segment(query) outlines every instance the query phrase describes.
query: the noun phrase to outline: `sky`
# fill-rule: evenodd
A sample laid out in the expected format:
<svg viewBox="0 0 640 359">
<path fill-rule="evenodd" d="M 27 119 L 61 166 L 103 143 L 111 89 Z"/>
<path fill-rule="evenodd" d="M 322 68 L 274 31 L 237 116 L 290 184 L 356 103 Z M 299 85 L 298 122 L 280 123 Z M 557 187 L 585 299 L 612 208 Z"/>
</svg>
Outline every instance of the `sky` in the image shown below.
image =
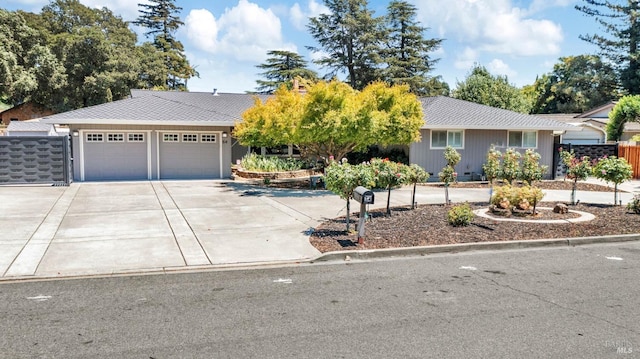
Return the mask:
<svg viewBox="0 0 640 359">
<path fill-rule="evenodd" d="M 442 47 L 430 55 L 439 60 L 431 76 L 442 76 L 452 89 L 468 75 L 474 64 L 485 65 L 493 75 L 506 75 L 511 83 L 519 87 L 533 83 L 537 76 L 550 72 L 561 57 L 597 53 L 597 47 L 579 39 L 579 35 L 602 32 L 595 21 L 574 8 L 581 0 L 407 0 L 418 8 L 417 20 L 426 28 L 425 38 L 443 38 Z M 307 30 L 308 18 L 328 11 L 321 0 L 176 0 L 175 4 L 182 8 L 180 16 L 185 25 L 178 30 L 176 37 L 184 44 L 186 56 L 201 76 L 188 80 L 189 91 L 210 92 L 215 88 L 222 93 L 241 93 L 254 90 L 261 71 L 255 66 L 265 62 L 269 50 L 287 50 L 297 52 L 309 62 L 310 67 L 322 75 L 327 71 L 311 63 L 318 55 L 307 50 L 307 46 L 318 46 Z M 147 0 L 79 0 L 86 6 L 99 8 L 105 6 L 127 21 L 134 21 L 138 15 L 138 3 Z M 0 0 L 0 8 L 37 12 L 49 2 L 45 0 Z M 387 0 L 369 0 L 369 7 L 377 17 L 386 13 Z M 132 26 L 140 41 L 146 40 L 143 29 Z"/>
</svg>

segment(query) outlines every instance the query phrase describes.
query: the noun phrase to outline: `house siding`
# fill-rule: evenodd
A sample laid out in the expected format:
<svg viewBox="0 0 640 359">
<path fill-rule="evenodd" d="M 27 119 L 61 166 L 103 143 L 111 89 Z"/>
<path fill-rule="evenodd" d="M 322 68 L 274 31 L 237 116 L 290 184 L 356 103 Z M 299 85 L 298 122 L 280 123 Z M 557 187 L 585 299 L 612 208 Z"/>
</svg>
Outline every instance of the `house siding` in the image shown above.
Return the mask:
<svg viewBox="0 0 640 359">
<path fill-rule="evenodd" d="M 482 166 L 486 160 L 486 155 L 492 144 L 502 152 L 506 149 L 508 130 L 466 130 L 464 134 L 464 148 L 456 150 L 461 154 L 461 162 L 455 167 L 460 180 L 478 179 L 483 172 Z M 447 164 L 444 158 L 444 149 L 430 149 L 431 134 L 429 130 L 421 130 L 422 140 L 411 145 L 410 150 L 410 162 L 419 165 L 432 174 L 430 181 L 438 181 L 438 174 Z M 541 165 L 553 166 L 553 137 L 551 131 L 538 131 L 538 146 L 534 150 L 541 155 Z M 551 172 L 547 171 L 545 178 L 551 178 Z M 526 149 L 517 149 L 522 153 Z"/>
</svg>

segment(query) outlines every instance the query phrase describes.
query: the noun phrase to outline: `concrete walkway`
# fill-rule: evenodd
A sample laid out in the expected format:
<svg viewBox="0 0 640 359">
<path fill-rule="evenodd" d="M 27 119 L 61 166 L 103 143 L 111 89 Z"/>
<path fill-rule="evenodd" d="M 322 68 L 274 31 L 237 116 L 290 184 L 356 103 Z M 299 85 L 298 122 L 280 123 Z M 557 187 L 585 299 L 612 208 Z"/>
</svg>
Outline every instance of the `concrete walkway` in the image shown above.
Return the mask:
<svg viewBox="0 0 640 359">
<path fill-rule="evenodd" d="M 0 186 L 0 280 L 27 278 L 114 274 L 234 265 L 288 263 L 313 259 L 321 254 L 308 241 L 309 234 L 322 220 L 345 215 L 345 201 L 327 191 L 289 190 L 256 187 L 228 181 L 154 181 L 139 182 L 74 183 L 67 187 L 33 186 Z M 451 188 L 449 197 L 453 202 L 489 201 L 489 189 L 465 189 Z M 419 186 L 416 201 L 420 204 L 444 202 L 444 189 L 431 186 Z M 591 203 L 613 203 L 613 192 L 578 192 L 578 200 Z M 411 187 L 393 190 L 391 206 L 408 205 L 411 201 Z M 569 191 L 546 191 L 545 201 L 569 201 Z M 386 192 L 376 192 L 376 207 L 385 207 Z M 640 182 L 627 182 L 621 189 L 640 192 Z M 632 193 L 623 193 L 620 198 L 625 205 L 632 197 Z M 352 201 L 352 211 L 357 211 L 357 204 Z"/>
</svg>

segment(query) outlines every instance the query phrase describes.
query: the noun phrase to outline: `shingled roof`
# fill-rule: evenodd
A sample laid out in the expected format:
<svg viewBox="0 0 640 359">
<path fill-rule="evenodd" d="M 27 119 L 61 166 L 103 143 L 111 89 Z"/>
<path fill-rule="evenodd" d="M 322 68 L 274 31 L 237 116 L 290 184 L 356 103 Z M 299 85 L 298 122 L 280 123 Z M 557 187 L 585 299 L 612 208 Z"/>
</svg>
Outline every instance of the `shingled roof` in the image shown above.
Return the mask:
<svg viewBox="0 0 640 359">
<path fill-rule="evenodd" d="M 421 98 L 423 111 L 426 122 L 422 128 L 427 129 L 476 129 L 517 130 L 546 130 L 561 131 L 576 128 L 574 126 L 538 116 L 523 114 L 508 110 L 501 109 L 444 96 Z"/>
<path fill-rule="evenodd" d="M 73 124 L 118 124 L 141 125 L 175 125 L 198 126 L 204 125 L 213 126 L 231 126 L 236 122 L 241 120 L 242 113 L 254 104 L 255 95 L 245 94 L 217 94 L 198 92 L 155 91 L 132 90 L 130 98 L 75 110 L 45 117 L 41 120 L 46 123 Z M 265 96 L 257 95 L 264 100 Z"/>
<path fill-rule="evenodd" d="M 130 98 L 44 117 L 41 122 L 61 124 L 87 124 L 168 125 L 199 126 L 232 126 L 241 119 L 242 113 L 254 105 L 256 95 L 245 94 L 165 91 L 132 90 Z M 574 128 L 574 126 L 538 116 L 527 115 L 443 96 L 421 98 L 425 121 L 424 129 L 468 129 L 553 130 L 560 131 Z M 257 95 L 260 99 L 265 100 L 268 95 Z"/>
</svg>

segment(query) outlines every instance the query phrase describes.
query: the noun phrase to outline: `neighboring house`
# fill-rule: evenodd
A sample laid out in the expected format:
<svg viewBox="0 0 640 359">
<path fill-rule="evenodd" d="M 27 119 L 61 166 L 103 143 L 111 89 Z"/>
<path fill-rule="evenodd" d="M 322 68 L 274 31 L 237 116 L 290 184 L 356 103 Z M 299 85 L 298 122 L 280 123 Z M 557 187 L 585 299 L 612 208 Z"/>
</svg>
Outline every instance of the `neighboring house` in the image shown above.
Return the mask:
<svg viewBox="0 0 640 359">
<path fill-rule="evenodd" d="M 9 125 L 13 121 L 22 121 L 35 119 L 50 115 L 54 113 L 52 110 L 46 109 L 36 105 L 30 102 L 26 102 L 8 109 L 0 112 L 0 123 L 5 125 Z"/>
<path fill-rule="evenodd" d="M 173 92 L 133 90 L 131 98 L 45 117 L 42 122 L 51 124 L 68 125 L 72 138 L 74 165 L 74 179 L 79 181 L 98 180 L 191 179 L 227 178 L 231 175 L 230 164 L 246 153 L 247 149 L 238 145 L 230 136 L 235 123 L 240 120 L 243 112 L 254 105 L 254 95 L 244 94 Z M 492 144 L 504 150 L 507 146 L 521 149 L 532 148 L 541 154 L 543 164 L 552 165 L 554 140 L 561 132 L 574 127 L 559 122 L 446 97 L 422 98 L 426 123 L 422 130 L 422 141 L 410 145 L 410 161 L 422 166 L 431 173 L 438 173 L 445 165 L 443 153 L 445 145 L 453 145 L 462 155 L 462 161 L 457 167 L 461 179 L 474 174 L 480 175 L 487 151 Z"/>
<path fill-rule="evenodd" d="M 254 105 L 254 96 L 246 94 L 230 94 L 133 90 L 130 98 L 44 117 L 43 123 L 68 125 L 72 138 L 74 165 L 74 179 L 78 181 L 108 180 L 203 179 L 226 178 L 231 176 L 232 148 L 234 142 L 230 136 L 234 123 L 240 120 L 242 112 Z"/>
<path fill-rule="evenodd" d="M 606 143 L 608 139 L 606 133 L 606 125 L 609 120 L 609 114 L 613 108 L 617 103 L 617 101 L 612 101 L 580 114 L 542 114 L 537 116 L 548 118 L 576 126 L 575 130 L 568 130 L 561 138 L 561 143 L 582 144 L 599 144 Z M 640 123 L 634 122 L 626 122 L 620 141 L 628 141 L 634 136 L 640 134 Z"/>
<path fill-rule="evenodd" d="M 437 175 L 447 164 L 444 158 L 444 150 L 446 146 L 453 146 L 461 155 L 461 161 L 456 167 L 459 180 L 478 179 L 482 176 L 482 166 L 486 161 L 487 152 L 492 145 L 502 152 L 508 148 L 514 148 L 521 152 L 532 149 L 541 155 L 541 164 L 553 167 L 554 143 L 559 142 L 559 137 L 564 131 L 574 129 L 574 126 L 541 117 L 519 113 L 442 96 L 421 99 L 426 124 L 421 129 L 422 141 L 411 144 L 409 154 L 410 162 L 420 165 L 433 175 L 432 179 L 437 180 Z M 548 171 L 546 177 L 551 179 L 553 171 Z"/>
<path fill-rule="evenodd" d="M 6 136 L 55 136 L 59 135 L 56 130 L 53 124 L 43 123 L 36 120 L 30 120 L 26 121 L 14 121 L 9 124 L 6 129 Z"/>
<path fill-rule="evenodd" d="M 577 114 L 545 114 L 535 115 L 537 116 L 550 119 L 567 124 L 576 126 L 571 130 L 567 130 L 561 137 L 560 143 L 567 144 L 581 145 L 586 144 L 602 144 L 606 142 L 606 131 L 603 126 L 598 125 L 579 117 L 582 114 Z"/>
</svg>

